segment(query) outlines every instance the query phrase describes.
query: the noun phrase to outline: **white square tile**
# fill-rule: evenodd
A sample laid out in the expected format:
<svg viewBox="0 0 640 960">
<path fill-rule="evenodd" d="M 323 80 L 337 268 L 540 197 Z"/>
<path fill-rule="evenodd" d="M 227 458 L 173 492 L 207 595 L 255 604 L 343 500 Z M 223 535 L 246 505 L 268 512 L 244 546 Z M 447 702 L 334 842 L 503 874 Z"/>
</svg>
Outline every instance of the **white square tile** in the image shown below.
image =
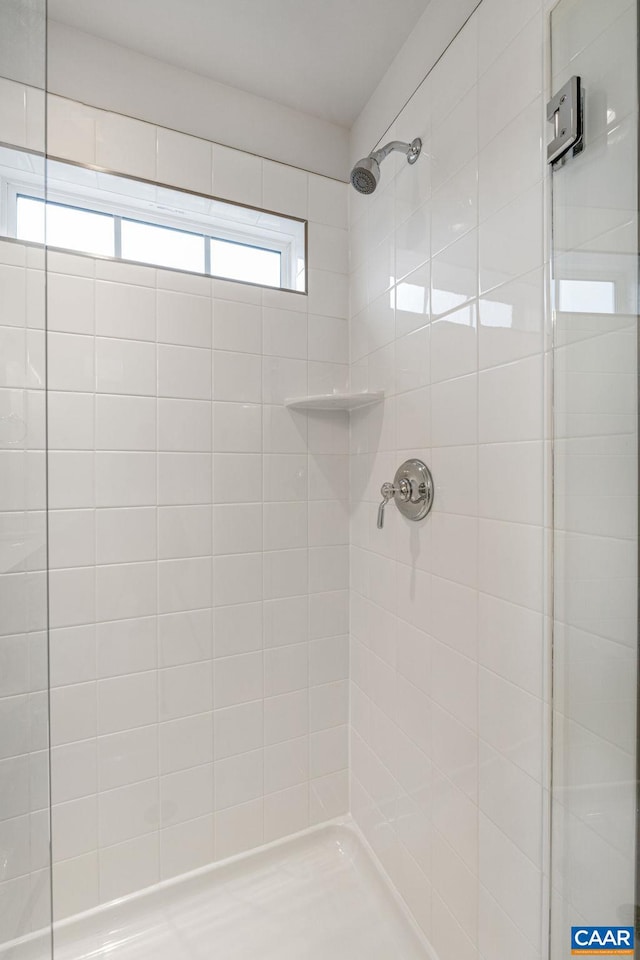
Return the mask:
<svg viewBox="0 0 640 960">
<path fill-rule="evenodd" d="M 308 592 L 308 573 L 307 554 L 306 550 L 280 550 L 276 551 L 265 551 L 264 556 L 264 568 L 263 595 L 266 600 L 289 596 L 304 595 Z"/>
<path fill-rule="evenodd" d="M 54 688 L 51 692 L 51 728 L 52 744 L 57 745 L 72 742 L 77 739 L 78 723 L 82 724 L 83 735 L 87 737 L 95 736 L 96 726 L 96 685 L 92 682 Z"/>
<path fill-rule="evenodd" d="M 214 750 L 216 759 L 221 759 L 261 748 L 264 741 L 263 705 L 260 700 L 256 700 L 221 709 L 217 709 L 214 714 Z"/>
<path fill-rule="evenodd" d="M 212 148 L 209 142 L 171 130 L 159 127 L 157 131 L 157 180 L 161 183 L 183 188 L 210 195 L 212 184 Z"/>
<path fill-rule="evenodd" d="M 257 750 L 222 760 L 216 761 L 214 770 L 215 792 L 215 805 L 217 810 L 244 803 L 258 798 L 262 795 L 263 783 L 263 750 Z"/>
<path fill-rule="evenodd" d="M 213 356 L 213 399 L 219 401 L 233 401 L 247 403 L 259 403 L 262 395 L 261 376 L 261 357 L 243 353 L 235 353 L 216 350 Z"/>
<path fill-rule="evenodd" d="M 213 724 L 211 713 L 171 721 L 159 724 L 160 762 L 161 772 L 166 773 L 210 762 L 213 758 Z"/>
<path fill-rule="evenodd" d="M 309 763 L 309 745 L 307 736 L 266 747 L 264 753 L 264 763 L 265 795 L 307 782 L 308 777 Z"/>
<path fill-rule="evenodd" d="M 80 334 L 90 334 L 94 332 L 95 314 L 95 286 L 93 280 L 85 277 L 70 276 L 51 272 L 47 276 L 47 322 L 48 330 Z"/>
<path fill-rule="evenodd" d="M 97 751 L 95 741 L 81 741 L 56 747 L 51 753 L 51 780 L 52 802 L 58 803 L 96 793 L 98 783 L 97 762 Z"/>
<path fill-rule="evenodd" d="M 98 280 L 95 285 L 96 329 L 97 336 L 114 337 L 139 340 L 155 340 L 156 332 L 156 291 L 145 286 L 137 286 L 118 281 L 106 281 Z"/>
<path fill-rule="evenodd" d="M 66 508 L 77 508 L 93 506 L 95 502 L 94 485 L 94 456 L 92 452 L 51 452 L 48 457 L 49 477 L 49 505 L 51 509 Z M 24 491 L 20 490 L 21 497 L 24 498 Z"/>
<path fill-rule="evenodd" d="M 162 505 L 197 504 L 207 504 L 211 502 L 212 479 L 212 459 L 210 454 L 196 453 L 158 453 L 158 503 Z"/>
<path fill-rule="evenodd" d="M 216 844 L 215 851 L 217 860 L 226 858 L 262 844 L 264 837 L 264 822 L 263 799 L 256 800 L 230 807 L 216 812 L 215 816 L 216 836 Z"/>
<path fill-rule="evenodd" d="M 477 369 L 477 307 L 472 303 L 464 307 L 437 319 L 430 325 L 431 343 L 430 355 L 431 363 L 431 382 L 435 383 L 472 373 Z"/>
<path fill-rule="evenodd" d="M 210 400 L 212 395 L 211 370 L 211 356 L 207 349 L 158 344 L 158 396 L 168 397 Z"/>
<path fill-rule="evenodd" d="M 97 507 L 124 506 L 143 506 L 156 504 L 156 454 L 149 452 L 98 452 L 95 456 L 96 480 L 95 502 Z"/>
<path fill-rule="evenodd" d="M 268 551 L 296 548 L 302 548 L 307 546 L 307 504 L 303 502 L 264 503 L 264 548 Z"/>
<path fill-rule="evenodd" d="M 49 539 L 49 563 L 52 568 L 80 566 L 92 564 L 95 559 L 94 512 L 83 510 L 73 510 L 69 511 L 51 511 L 49 515 L 48 535 Z"/>
<path fill-rule="evenodd" d="M 78 335 L 56 333 L 52 332 L 48 336 L 48 385 L 51 390 L 67 390 L 92 391 L 94 387 L 94 350 L 92 338 Z"/>
<path fill-rule="evenodd" d="M 544 451 L 542 442 L 486 444 L 479 447 L 479 515 L 491 519 L 536 524 L 544 523 L 543 505 L 544 485 Z"/>
<path fill-rule="evenodd" d="M 162 878 L 175 877 L 211 863 L 214 856 L 214 816 L 211 814 L 166 828 L 160 831 L 160 872 Z"/>
<path fill-rule="evenodd" d="M 542 175 L 542 149 L 543 139 L 540 121 L 540 102 L 536 98 L 502 130 L 480 153 L 478 169 L 478 199 L 480 220 L 484 220 L 538 182 Z"/>
<path fill-rule="evenodd" d="M 543 552 L 544 544 L 542 528 L 530 525 L 501 522 L 482 519 L 479 524 L 479 588 L 485 592 L 537 611 L 542 610 L 543 588 Z"/>
<path fill-rule="evenodd" d="M 262 632 L 263 628 L 262 605 L 259 601 L 228 606 L 219 606 L 214 613 L 214 648 L 216 657 L 224 657 L 258 650 L 262 649 Z"/>
<path fill-rule="evenodd" d="M 97 392 L 113 394 L 127 394 L 156 396 L 156 348 L 154 344 L 131 340 L 108 339 L 100 337 L 96 339 L 96 386 Z"/>
<path fill-rule="evenodd" d="M 434 193 L 454 174 L 473 158 L 477 152 L 478 97 L 475 85 L 462 98 L 443 119 L 433 126 L 431 141 L 432 165 L 432 185 Z"/>
<path fill-rule="evenodd" d="M 265 842 L 269 842 L 299 831 L 303 830 L 309 826 L 309 797 L 308 786 L 304 783 L 264 797 L 264 816 Z"/>
<path fill-rule="evenodd" d="M 300 217 L 307 217 L 307 211 L 308 173 L 289 166 L 283 163 L 278 163 L 264 159 L 262 165 L 263 181 L 263 191 L 262 204 L 266 209 L 286 215 Z"/>
<path fill-rule="evenodd" d="M 313 174 L 308 174 L 309 201 L 308 214 L 310 220 L 343 228 L 347 228 L 348 211 L 347 207 L 348 187 L 341 182 Z"/>
<path fill-rule="evenodd" d="M 309 648 L 309 681 L 311 685 L 317 685 L 347 679 L 349 664 L 349 645 L 347 636 L 335 636 L 312 641 Z"/>
<path fill-rule="evenodd" d="M 292 358 L 307 359 L 307 317 L 306 313 L 290 310 L 280 310 L 264 307 L 263 312 L 263 350 L 265 355 Z"/>
<path fill-rule="evenodd" d="M 209 607 L 212 602 L 212 561 L 210 557 L 195 557 L 160 561 L 157 572 L 158 584 L 158 613 L 167 613 Z"/>
<path fill-rule="evenodd" d="M 539 870 L 535 866 L 487 817 L 481 814 L 479 825 L 480 849 L 479 869 L 483 878 L 483 885 L 534 947 L 539 946 L 541 937 L 540 922 L 541 896 Z"/>
<path fill-rule="evenodd" d="M 93 622 L 95 614 L 95 598 L 94 575 L 91 567 L 80 567 L 74 569 L 52 570 L 49 579 L 50 601 L 50 624 L 52 628 Z"/>
<path fill-rule="evenodd" d="M 0 87 L 0 102 L 2 106 L 0 114 L 0 129 L 3 141 L 18 146 L 26 146 L 26 88 L 21 84 L 3 78 Z"/>
<path fill-rule="evenodd" d="M 216 660 L 214 674 L 214 700 L 216 708 L 220 708 L 260 699 L 263 695 L 263 658 L 262 653 L 253 653 L 224 657 Z"/>
<path fill-rule="evenodd" d="M 96 623 L 96 669 L 99 677 L 122 676 L 147 670 L 155 670 L 158 663 L 155 620 L 152 616 L 130 620 L 117 620 L 110 623 Z"/>
<path fill-rule="evenodd" d="M 306 644 L 299 643 L 289 646 L 282 646 L 266 650 L 264 656 L 265 672 L 264 676 L 265 686 L 265 696 L 270 697 L 299 690 L 305 688 L 308 683 L 308 652 Z"/>
<path fill-rule="evenodd" d="M 337 726 L 329 729 L 316 732 L 310 734 L 310 775 L 314 778 L 333 773 L 346 768 L 348 763 L 348 728 L 344 726 Z"/>
<path fill-rule="evenodd" d="M 543 436 L 543 405 L 542 401 L 544 386 L 542 356 L 536 356 L 513 363 L 483 371 L 478 375 L 478 436 L 481 443 L 531 440 L 541 440 Z"/>
<path fill-rule="evenodd" d="M 231 504 L 216 506 L 214 510 L 215 538 L 214 551 L 217 555 L 236 553 L 250 553 L 262 550 L 262 504 Z"/>
<path fill-rule="evenodd" d="M 213 191 L 215 196 L 237 202 L 260 207 L 262 203 L 262 162 L 261 158 L 217 144 L 213 148 Z"/>
<path fill-rule="evenodd" d="M 282 404 L 288 399 L 307 396 L 308 368 L 305 360 L 270 357 L 263 359 L 262 380 L 263 387 L 262 398 L 263 402 L 269 404 Z"/>
<path fill-rule="evenodd" d="M 212 655 L 213 619 L 211 610 L 185 611 L 163 615 L 158 618 L 158 661 L 160 666 L 167 666 L 210 659 Z"/>
<path fill-rule="evenodd" d="M 100 735 L 113 733 L 147 725 L 157 722 L 157 680 L 154 670 L 153 671 L 100 680 L 97 685 L 98 711 L 98 731 Z"/>
<path fill-rule="evenodd" d="M 263 605 L 264 615 L 264 644 L 265 648 L 292 644 L 302 642 L 308 639 L 310 618 L 309 600 L 308 596 L 298 596 L 265 601 Z"/>
<path fill-rule="evenodd" d="M 434 446 L 456 446 L 475 443 L 477 439 L 477 376 L 472 374 L 463 377 L 434 384 L 431 388 L 431 420 L 432 424 L 431 441 Z"/>
<path fill-rule="evenodd" d="M 485 145 L 536 96 L 542 91 L 543 33 L 541 18 L 537 16 L 532 19 L 506 48 L 496 58 L 480 79 L 478 87 L 478 121 L 479 141 L 481 148 Z M 510 82 L 515 75 L 519 77 L 519 83 Z M 501 102 L 501 110 L 495 110 L 495 104 Z"/>
<path fill-rule="evenodd" d="M 210 452 L 212 443 L 212 410 L 210 402 L 202 400 L 182 400 L 161 398 L 157 404 L 158 432 L 157 446 L 159 450 L 168 451 L 199 452 Z"/>
<path fill-rule="evenodd" d="M 158 555 L 160 559 L 176 559 L 211 555 L 212 549 L 212 509 L 207 505 L 161 507 L 158 511 Z"/>
<path fill-rule="evenodd" d="M 161 722 L 195 714 L 201 714 L 212 710 L 213 704 L 213 689 L 210 665 L 204 662 L 176 666 L 162 669 L 159 673 L 159 718 Z"/>
<path fill-rule="evenodd" d="M 292 693 L 280 695 L 266 699 L 264 703 L 265 745 L 281 742 L 290 738 L 302 736 L 309 732 L 309 693 L 306 689 Z"/>
<path fill-rule="evenodd" d="M 261 353 L 262 347 L 262 333 L 261 308 L 255 304 L 242 302 L 238 300 L 216 298 L 214 300 L 213 343 L 214 349 L 257 354 Z"/>
<path fill-rule="evenodd" d="M 93 852 L 83 856 L 58 863 L 53 866 L 53 874 L 55 878 L 55 890 L 53 902 L 54 916 L 59 919 L 78 913 L 95 906 L 99 899 L 98 852 Z"/>
<path fill-rule="evenodd" d="M 481 223 L 479 229 L 479 246 L 480 292 L 484 293 L 496 286 L 538 269 L 543 264 L 543 193 L 542 184 L 538 184 Z"/>
<path fill-rule="evenodd" d="M 62 860 L 92 852 L 97 846 L 98 830 L 98 809 L 97 796 L 92 796 L 53 805 L 51 813 L 52 817 L 52 855 L 55 860 Z"/>
<path fill-rule="evenodd" d="M 150 124 L 118 114 L 100 111 L 96 113 L 96 164 L 108 170 L 123 173 L 153 181 L 156 176 L 156 128 Z"/>
<path fill-rule="evenodd" d="M 149 397 L 141 397 L 98 395 L 96 399 L 95 411 L 96 419 L 96 450 L 156 450 L 156 399 Z"/>
<path fill-rule="evenodd" d="M 308 244 L 309 248 L 308 257 L 309 266 L 314 269 L 332 271 L 338 273 L 348 273 L 348 235 L 346 230 L 321 223 L 311 222 L 308 227 Z"/>
<path fill-rule="evenodd" d="M 436 254 L 478 225 L 478 163 L 475 156 L 471 161 L 445 183 L 433 195 L 431 205 L 431 253 Z"/>
<path fill-rule="evenodd" d="M 212 347 L 212 302 L 210 297 L 193 295 L 187 293 L 167 290 L 157 290 L 157 336 L 159 342 L 198 347 Z"/>
<path fill-rule="evenodd" d="M 160 878 L 157 834 L 150 834 L 105 848 L 100 854 L 100 894 L 103 901 L 108 902 L 157 883 Z"/>
<path fill-rule="evenodd" d="M 154 615 L 156 611 L 156 572 L 154 563 L 102 565 L 96 568 L 96 615 L 99 620 L 111 620 Z"/>
<path fill-rule="evenodd" d="M 262 433 L 263 413 L 261 405 L 248 403 L 234 403 L 214 402 L 213 407 L 213 446 L 216 452 L 249 453 L 260 453 L 262 449 Z"/>
<path fill-rule="evenodd" d="M 431 265 L 431 293 L 432 315 L 440 316 L 461 306 L 478 295 L 478 230 L 472 230 L 434 256 Z"/>
</svg>

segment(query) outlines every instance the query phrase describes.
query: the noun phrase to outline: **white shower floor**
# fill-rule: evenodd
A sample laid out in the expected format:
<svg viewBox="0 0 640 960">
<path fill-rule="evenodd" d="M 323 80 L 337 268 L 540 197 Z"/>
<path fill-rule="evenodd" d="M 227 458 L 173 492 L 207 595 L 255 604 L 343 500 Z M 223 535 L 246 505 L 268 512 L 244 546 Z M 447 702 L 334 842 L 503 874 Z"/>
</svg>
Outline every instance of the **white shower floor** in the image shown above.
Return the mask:
<svg viewBox="0 0 640 960">
<path fill-rule="evenodd" d="M 352 828 L 347 825 L 329 826 L 256 853 L 188 876 L 57 925 L 54 940 L 54 960 L 115 957 L 122 960 L 283 960 L 424 960 L 429 955 Z M 49 946 L 33 940 L 10 952 L 11 960 L 46 960 Z"/>
</svg>

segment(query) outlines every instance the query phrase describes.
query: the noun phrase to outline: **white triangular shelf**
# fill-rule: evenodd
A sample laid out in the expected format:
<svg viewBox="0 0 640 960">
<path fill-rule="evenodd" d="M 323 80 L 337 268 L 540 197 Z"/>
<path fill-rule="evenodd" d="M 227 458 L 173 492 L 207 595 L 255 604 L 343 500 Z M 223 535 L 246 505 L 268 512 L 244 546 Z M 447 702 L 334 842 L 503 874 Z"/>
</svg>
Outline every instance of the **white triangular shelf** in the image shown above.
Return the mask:
<svg viewBox="0 0 640 960">
<path fill-rule="evenodd" d="M 345 411 L 355 410 L 373 404 L 378 403 L 384 399 L 384 391 L 368 392 L 352 393 L 335 393 L 293 398 L 285 400 L 285 406 L 291 409 L 313 411 L 330 411 L 334 410 Z"/>
</svg>

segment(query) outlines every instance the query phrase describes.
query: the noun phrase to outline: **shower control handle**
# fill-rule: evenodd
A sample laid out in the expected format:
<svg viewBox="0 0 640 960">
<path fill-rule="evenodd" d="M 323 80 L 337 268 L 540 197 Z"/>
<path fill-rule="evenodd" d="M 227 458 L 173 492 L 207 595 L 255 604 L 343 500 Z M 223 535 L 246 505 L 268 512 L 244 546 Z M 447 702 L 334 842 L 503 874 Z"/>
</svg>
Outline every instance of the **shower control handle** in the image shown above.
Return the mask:
<svg viewBox="0 0 640 960">
<path fill-rule="evenodd" d="M 433 504 L 434 494 L 433 478 L 429 469 L 421 460 L 411 459 L 404 462 L 397 471 L 393 483 L 387 482 L 383 483 L 381 489 L 382 500 L 378 509 L 377 525 L 378 529 L 382 529 L 384 525 L 385 506 L 393 499 L 401 513 L 409 519 L 416 521 L 423 519 L 430 511 Z"/>
<path fill-rule="evenodd" d="M 379 506 L 377 524 L 378 529 L 382 529 L 384 525 L 384 511 L 388 502 L 395 497 L 399 497 L 404 502 L 410 499 L 412 494 L 411 488 L 409 482 L 403 479 L 397 489 L 393 483 L 384 482 L 380 491 L 383 498 Z"/>
</svg>

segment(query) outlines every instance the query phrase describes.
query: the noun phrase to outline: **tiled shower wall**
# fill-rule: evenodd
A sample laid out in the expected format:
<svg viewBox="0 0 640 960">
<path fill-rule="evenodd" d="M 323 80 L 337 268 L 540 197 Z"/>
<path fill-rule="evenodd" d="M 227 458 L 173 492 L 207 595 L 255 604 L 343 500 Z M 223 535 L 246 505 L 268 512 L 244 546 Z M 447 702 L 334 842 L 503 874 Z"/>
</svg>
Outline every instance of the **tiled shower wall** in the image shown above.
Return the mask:
<svg viewBox="0 0 640 960">
<path fill-rule="evenodd" d="M 373 196 L 350 195 L 351 313 L 351 367 L 354 386 L 385 390 L 385 401 L 351 416 L 351 582 L 352 812 L 442 960 L 536 958 L 544 953 L 545 785 L 545 682 L 545 343 L 543 99 L 544 18 L 540 0 L 485 0 L 381 140 L 423 138 L 423 153 L 413 168 L 398 154 L 383 163 L 381 183 Z M 392 504 L 387 507 L 384 530 L 375 529 L 380 486 L 412 455 L 422 457 L 433 471 L 436 491 L 432 515 L 420 525 L 404 520 Z"/>
<path fill-rule="evenodd" d="M 48 153 L 309 219 L 309 297 L 162 270 L 50 252 L 48 267 L 49 496 L 54 905 L 62 917 L 347 811 L 348 430 L 346 420 L 288 412 L 283 399 L 342 385 L 348 374 L 346 186 L 340 183 L 113 114 L 50 97 Z"/>
</svg>

